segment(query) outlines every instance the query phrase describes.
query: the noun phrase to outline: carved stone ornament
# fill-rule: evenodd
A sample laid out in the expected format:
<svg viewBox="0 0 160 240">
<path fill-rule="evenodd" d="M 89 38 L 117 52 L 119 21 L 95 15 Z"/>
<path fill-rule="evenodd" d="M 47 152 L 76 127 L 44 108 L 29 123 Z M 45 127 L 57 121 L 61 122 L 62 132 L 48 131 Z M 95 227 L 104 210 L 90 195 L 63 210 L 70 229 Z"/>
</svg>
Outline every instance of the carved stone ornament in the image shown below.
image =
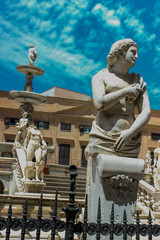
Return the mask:
<svg viewBox="0 0 160 240">
<path fill-rule="evenodd" d="M 28 72 L 25 77 L 26 78 L 26 82 L 24 88 L 25 91 L 31 91 L 32 93 L 33 89 L 32 85 L 32 81 L 34 78 L 33 73 Z"/>
<path fill-rule="evenodd" d="M 124 175 L 116 175 L 118 176 L 109 177 L 111 178 L 106 178 L 106 183 L 108 187 L 114 194 L 117 199 L 125 200 L 126 194 L 133 192 L 136 186 L 136 180 L 128 176 Z"/>
<path fill-rule="evenodd" d="M 109 184 L 111 188 L 119 189 L 123 189 L 121 190 L 132 192 L 134 188 L 134 186 L 135 180 L 125 175 L 116 175 L 118 176 L 114 176 L 110 178 L 109 179 Z"/>
</svg>

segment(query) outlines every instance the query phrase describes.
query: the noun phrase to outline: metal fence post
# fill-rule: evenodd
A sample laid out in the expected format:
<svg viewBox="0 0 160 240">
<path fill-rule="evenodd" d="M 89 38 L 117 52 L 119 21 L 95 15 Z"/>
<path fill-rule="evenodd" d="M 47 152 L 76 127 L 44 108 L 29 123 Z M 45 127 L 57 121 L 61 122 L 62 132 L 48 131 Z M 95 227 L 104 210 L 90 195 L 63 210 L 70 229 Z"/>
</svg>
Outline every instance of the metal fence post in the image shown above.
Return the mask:
<svg viewBox="0 0 160 240">
<path fill-rule="evenodd" d="M 12 221 L 12 204 L 10 203 L 7 216 L 8 216 L 6 220 L 6 240 L 9 240 L 10 236 L 11 227 Z"/>
<path fill-rule="evenodd" d="M 27 221 L 27 199 L 25 202 L 23 211 L 22 216 L 23 217 L 21 223 L 22 224 L 21 229 L 21 240 L 24 240 L 25 238 L 26 225 Z"/>
<path fill-rule="evenodd" d="M 74 238 L 74 226 L 76 214 L 79 212 L 80 208 L 76 208 L 74 207 L 75 199 L 75 192 L 76 182 L 76 178 L 78 175 L 77 167 L 73 165 L 72 164 L 69 168 L 70 176 L 71 182 L 70 180 L 70 185 L 69 200 L 68 207 L 64 207 L 62 208 L 66 215 L 66 225 L 65 240 L 73 240 Z"/>
</svg>

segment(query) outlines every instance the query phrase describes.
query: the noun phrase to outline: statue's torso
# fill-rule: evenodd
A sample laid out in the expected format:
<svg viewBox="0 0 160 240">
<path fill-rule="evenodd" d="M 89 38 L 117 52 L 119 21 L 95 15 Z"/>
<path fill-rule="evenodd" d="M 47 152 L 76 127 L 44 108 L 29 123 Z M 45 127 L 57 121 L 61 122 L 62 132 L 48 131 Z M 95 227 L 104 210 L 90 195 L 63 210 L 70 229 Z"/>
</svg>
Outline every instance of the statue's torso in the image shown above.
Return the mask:
<svg viewBox="0 0 160 240">
<path fill-rule="evenodd" d="M 134 114 L 135 105 L 135 101 L 131 100 L 126 97 L 120 100 L 114 105 L 109 109 L 99 112 L 98 113 L 96 117 L 96 123 L 102 128 L 107 131 L 116 132 L 120 132 L 123 130 L 130 128 L 130 127 L 133 123 L 135 119 Z M 117 91 L 129 86 L 131 83 L 130 84 L 130 79 L 126 80 L 124 80 L 112 73 L 109 73 L 108 70 L 102 70 L 104 71 L 103 76 L 103 81 L 106 95 L 107 94 Z"/>
<path fill-rule="evenodd" d="M 34 144 L 35 145 L 40 146 L 41 138 L 41 132 L 40 131 L 35 129 L 31 129 L 31 134 L 30 143 Z"/>
</svg>

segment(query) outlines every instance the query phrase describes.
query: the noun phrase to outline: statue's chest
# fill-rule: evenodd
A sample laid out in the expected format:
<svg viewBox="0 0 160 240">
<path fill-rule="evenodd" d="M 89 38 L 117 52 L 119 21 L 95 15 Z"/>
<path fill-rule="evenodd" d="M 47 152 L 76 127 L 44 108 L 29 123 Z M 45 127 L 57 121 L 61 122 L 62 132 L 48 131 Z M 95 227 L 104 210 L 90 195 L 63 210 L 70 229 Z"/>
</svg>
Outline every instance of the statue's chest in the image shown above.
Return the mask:
<svg viewBox="0 0 160 240">
<path fill-rule="evenodd" d="M 117 77 L 114 77 L 114 79 L 111 75 L 111 77 L 104 80 L 104 82 L 106 93 L 114 92 L 122 89 L 129 86 L 129 85 L 130 84 L 125 81 Z"/>
</svg>

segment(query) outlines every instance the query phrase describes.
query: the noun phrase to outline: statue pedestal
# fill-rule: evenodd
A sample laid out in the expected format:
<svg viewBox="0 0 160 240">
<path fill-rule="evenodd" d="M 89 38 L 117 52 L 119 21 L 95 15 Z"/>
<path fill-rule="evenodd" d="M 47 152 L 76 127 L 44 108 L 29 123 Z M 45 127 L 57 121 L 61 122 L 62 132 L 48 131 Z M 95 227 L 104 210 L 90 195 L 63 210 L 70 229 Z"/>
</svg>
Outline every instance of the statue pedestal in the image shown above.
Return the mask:
<svg viewBox="0 0 160 240">
<path fill-rule="evenodd" d="M 30 123 L 32 119 L 33 109 L 34 111 L 33 105 L 38 105 L 42 102 L 46 101 L 46 97 L 44 96 L 43 95 L 28 91 L 11 91 L 9 94 L 15 101 L 21 103 L 20 110 L 22 115 L 25 112 L 27 112 L 27 116 L 29 123 Z"/>
<path fill-rule="evenodd" d="M 101 201 L 101 214 L 102 222 L 110 222 L 110 217 L 112 205 L 113 203 L 114 205 L 115 222 L 119 223 L 123 221 L 123 216 L 124 210 L 126 210 L 128 223 L 133 223 L 134 219 L 134 214 L 136 206 L 137 193 L 139 180 L 142 179 L 144 170 L 144 160 L 140 159 L 122 157 L 118 157 L 113 155 L 106 155 L 100 154 L 95 158 L 89 157 L 88 162 L 87 184 L 88 202 L 88 216 L 89 222 L 96 222 L 97 217 L 98 203 L 99 196 Z M 115 240 L 119 239 L 123 239 L 123 236 L 114 236 Z M 101 239 L 108 239 L 110 238 L 102 235 Z M 95 236 L 88 238 L 91 239 L 95 239 Z"/>
<path fill-rule="evenodd" d="M 23 183 L 24 189 L 26 193 L 41 193 L 44 188 L 46 185 L 46 183 L 44 182 L 32 180 L 24 180 Z"/>
<path fill-rule="evenodd" d="M 44 70 L 31 64 L 27 65 L 19 65 L 15 68 L 21 73 L 26 74 L 25 79 L 26 77 L 26 83 L 24 87 L 25 92 L 26 91 L 30 91 L 31 92 L 33 91 L 32 82 L 33 78 L 34 80 L 34 76 L 39 76 L 43 74 L 44 72 Z"/>
</svg>

